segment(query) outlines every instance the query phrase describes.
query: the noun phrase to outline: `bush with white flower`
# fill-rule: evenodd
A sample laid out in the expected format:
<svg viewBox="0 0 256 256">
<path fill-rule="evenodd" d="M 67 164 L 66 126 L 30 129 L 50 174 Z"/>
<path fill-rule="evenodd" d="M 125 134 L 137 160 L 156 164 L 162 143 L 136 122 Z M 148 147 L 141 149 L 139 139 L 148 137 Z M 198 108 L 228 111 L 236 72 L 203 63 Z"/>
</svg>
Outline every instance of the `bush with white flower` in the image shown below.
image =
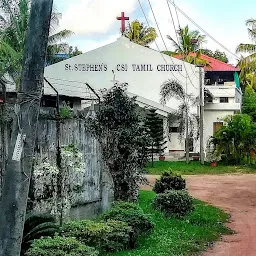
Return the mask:
<svg viewBox="0 0 256 256">
<path fill-rule="evenodd" d="M 56 216 L 61 220 L 66 218 L 69 214 L 71 207 L 71 203 L 73 199 L 75 194 L 81 193 L 83 186 L 83 181 L 84 165 L 83 154 L 73 145 L 61 146 L 61 160 L 60 167 L 50 159 L 46 158 L 40 161 L 38 160 L 35 165 L 34 170 L 34 185 L 33 189 L 34 195 L 34 201 L 33 210 L 41 212 L 48 212 Z"/>
</svg>

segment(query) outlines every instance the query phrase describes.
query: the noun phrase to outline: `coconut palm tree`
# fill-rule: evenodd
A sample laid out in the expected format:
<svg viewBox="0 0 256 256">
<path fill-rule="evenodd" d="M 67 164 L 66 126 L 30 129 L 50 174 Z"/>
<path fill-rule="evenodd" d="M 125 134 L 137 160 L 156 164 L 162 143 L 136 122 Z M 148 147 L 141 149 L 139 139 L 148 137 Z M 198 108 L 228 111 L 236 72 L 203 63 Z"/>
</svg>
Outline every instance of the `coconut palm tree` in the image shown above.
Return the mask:
<svg viewBox="0 0 256 256">
<path fill-rule="evenodd" d="M 198 139 L 199 135 L 199 129 L 198 131 L 199 123 L 199 117 L 195 114 L 191 112 L 191 108 L 196 106 L 199 100 L 191 94 L 186 93 L 186 92 L 181 84 L 175 80 L 168 80 L 162 84 L 160 92 L 161 98 L 161 103 L 166 105 L 166 102 L 173 98 L 179 101 L 180 103 L 177 110 L 172 113 L 168 115 L 168 127 L 174 124 L 178 125 L 179 136 L 180 142 L 185 136 L 186 158 L 187 164 L 189 161 L 189 138 Z"/>
<path fill-rule="evenodd" d="M 135 43 L 136 43 L 143 46 L 147 46 L 151 43 L 154 42 L 157 36 L 156 29 L 151 27 L 147 27 L 142 23 L 141 23 L 137 20 L 136 20 L 132 22 L 131 23 L 124 33 L 124 37 L 125 36 Z"/>
<path fill-rule="evenodd" d="M 1 12 L 0 17 L 0 76 L 3 76 L 7 74 L 14 80 L 16 84 L 19 84 L 19 79 L 21 72 L 23 54 L 28 26 L 30 9 L 30 0 L 0 0 L 0 8 Z M 62 40 L 70 36 L 72 32 L 68 30 L 64 30 L 54 34 L 56 27 L 59 23 L 60 14 L 54 11 L 51 18 L 51 29 L 49 38 L 48 57 L 55 53 L 52 49 L 59 51 L 63 49 L 64 43 L 63 45 Z"/>
<path fill-rule="evenodd" d="M 26 216 L 24 226 L 22 242 L 21 249 L 21 256 L 25 255 L 26 252 L 29 248 L 34 240 L 39 239 L 44 236 L 49 237 L 53 237 L 58 231 L 59 233 L 59 227 L 56 221 L 55 217 L 52 216 L 48 214 L 34 213 L 27 213 Z"/>
<path fill-rule="evenodd" d="M 200 51 L 202 43 L 204 43 L 206 38 L 206 36 L 205 35 L 201 35 L 199 31 L 195 30 L 190 31 L 188 25 L 183 28 L 179 28 L 177 32 L 178 37 L 177 39 L 179 40 L 176 40 L 168 34 L 167 37 L 172 42 L 174 49 L 174 53 L 170 55 L 174 56 L 177 55 L 181 56 L 184 61 L 198 65 L 207 65 L 207 61 L 204 60 L 200 58 L 201 51 Z"/>
<path fill-rule="evenodd" d="M 256 88 L 256 81 L 254 77 L 256 76 L 256 19 L 250 19 L 246 21 L 246 25 L 248 28 L 248 33 L 250 38 L 252 39 L 253 43 L 242 43 L 237 47 L 236 52 L 239 53 L 243 53 L 250 54 L 246 57 L 242 56 L 238 64 L 241 70 L 240 77 L 241 82 L 245 85 L 251 85 L 255 90 Z"/>
</svg>

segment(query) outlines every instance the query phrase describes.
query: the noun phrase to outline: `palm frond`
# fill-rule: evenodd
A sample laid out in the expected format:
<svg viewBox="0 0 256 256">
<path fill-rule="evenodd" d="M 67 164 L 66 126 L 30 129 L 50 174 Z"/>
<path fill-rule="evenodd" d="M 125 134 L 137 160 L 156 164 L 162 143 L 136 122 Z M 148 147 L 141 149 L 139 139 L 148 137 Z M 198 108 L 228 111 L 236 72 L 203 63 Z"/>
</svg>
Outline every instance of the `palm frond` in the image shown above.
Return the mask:
<svg viewBox="0 0 256 256">
<path fill-rule="evenodd" d="M 144 46 L 145 46 L 155 41 L 156 37 L 157 37 L 157 33 L 155 28 L 147 28 L 142 32 L 141 37 L 141 41 L 142 41 Z"/>
<path fill-rule="evenodd" d="M 167 37 L 172 43 L 175 49 L 175 52 L 180 53 L 184 52 L 183 51 L 178 42 L 177 42 L 169 35 L 167 35 Z"/>
<path fill-rule="evenodd" d="M 50 26 L 50 32 L 51 32 L 55 31 L 56 27 L 60 26 L 59 25 L 59 22 L 62 17 L 62 14 L 58 12 L 55 6 L 54 5 L 51 17 Z"/>
<path fill-rule="evenodd" d="M 23 241 L 28 241 L 34 239 L 39 239 L 42 234 L 50 236 L 50 235 L 54 235 L 58 230 L 59 226 L 55 223 L 51 222 L 45 222 L 40 224 L 39 224 L 35 226 L 27 233 L 23 236 Z"/>
<path fill-rule="evenodd" d="M 25 223 L 23 233 L 22 246 L 22 252 L 24 255 L 27 249 L 28 251 L 28 249 L 30 245 L 33 240 L 38 239 L 43 236 L 52 236 L 57 232 L 59 231 L 59 227 L 56 223 L 56 219 L 52 216 L 48 214 L 46 214 L 30 213 L 26 215 Z"/>
<path fill-rule="evenodd" d="M 254 27 L 256 24 L 256 19 L 251 18 L 251 19 L 246 20 L 246 26 L 249 26 Z"/>
<path fill-rule="evenodd" d="M 241 44 L 237 47 L 236 52 L 239 53 L 243 52 L 248 53 L 254 53 L 256 50 L 256 45 L 254 44 Z"/>
<path fill-rule="evenodd" d="M 50 44 L 55 44 L 63 40 L 68 38 L 74 34 L 72 31 L 68 30 L 63 30 L 53 35 L 49 36 L 48 43 L 48 44 L 52 45 Z"/>
<path fill-rule="evenodd" d="M 179 100 L 184 101 L 186 96 L 186 94 L 183 87 L 178 81 L 174 80 L 167 80 L 167 81 L 163 83 L 160 90 L 161 102 L 162 104 L 166 104 L 167 101 L 171 98 L 175 98 Z"/>
<path fill-rule="evenodd" d="M 129 24 L 128 28 L 125 30 L 124 35 L 124 36 L 128 38 L 133 42 L 143 46 L 146 46 L 151 43 L 154 42 L 157 36 L 157 33 L 155 28 L 145 26 L 144 24 L 139 22 L 138 20 L 135 20 L 130 23 Z"/>
</svg>

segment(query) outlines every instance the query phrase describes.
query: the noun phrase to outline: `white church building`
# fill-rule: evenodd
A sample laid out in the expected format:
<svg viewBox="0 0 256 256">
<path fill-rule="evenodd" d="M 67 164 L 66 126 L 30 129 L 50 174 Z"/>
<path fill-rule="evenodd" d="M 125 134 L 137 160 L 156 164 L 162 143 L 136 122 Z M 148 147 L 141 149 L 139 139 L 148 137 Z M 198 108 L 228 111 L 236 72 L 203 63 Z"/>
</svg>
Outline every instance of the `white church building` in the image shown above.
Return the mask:
<svg viewBox="0 0 256 256">
<path fill-rule="evenodd" d="M 87 106 L 83 100 L 86 99 L 88 93 L 86 83 L 90 85 L 95 91 L 111 88 L 115 82 L 124 83 L 128 83 L 128 94 L 132 96 L 136 96 L 138 105 L 143 108 L 153 108 L 157 109 L 157 113 L 163 118 L 163 122 L 166 123 L 168 114 L 173 112 L 177 108 L 180 103 L 176 100 L 172 99 L 164 106 L 160 104 L 160 88 L 163 83 L 169 79 L 174 79 L 181 83 L 192 94 L 196 97 L 199 96 L 200 81 L 199 80 L 199 68 L 195 66 L 146 47 L 141 46 L 132 42 L 128 39 L 122 36 L 115 42 L 47 67 L 45 70 L 45 78 L 53 85 L 60 95 L 64 95 L 82 100 L 75 103 L 74 108 L 82 109 Z M 212 71 L 206 71 L 206 78 L 209 72 L 210 79 L 203 79 L 207 85 L 204 85 L 210 96 L 205 103 L 204 110 L 204 144 L 206 145 L 208 139 L 222 122 L 222 118 L 228 115 L 232 115 L 241 111 L 242 92 L 239 86 L 234 79 L 230 76 L 229 81 L 223 81 L 212 73 Z M 180 155 L 184 155 L 185 147 L 178 139 L 178 134 L 173 131 L 168 143 L 166 153 L 172 152 Z M 45 82 L 44 94 L 54 96 L 55 92 Z M 191 148 L 191 152 L 199 153 L 199 142 L 195 142 Z"/>
</svg>

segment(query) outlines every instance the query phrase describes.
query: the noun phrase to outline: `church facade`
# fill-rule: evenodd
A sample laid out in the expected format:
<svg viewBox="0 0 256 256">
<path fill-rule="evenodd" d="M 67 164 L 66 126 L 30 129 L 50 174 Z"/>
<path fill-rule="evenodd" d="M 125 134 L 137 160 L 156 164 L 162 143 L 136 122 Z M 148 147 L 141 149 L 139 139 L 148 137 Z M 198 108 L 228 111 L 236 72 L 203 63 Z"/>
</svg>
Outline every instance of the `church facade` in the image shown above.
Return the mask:
<svg viewBox="0 0 256 256">
<path fill-rule="evenodd" d="M 168 114 L 173 112 L 178 107 L 179 103 L 176 99 L 171 99 L 165 106 L 160 103 L 160 89 L 162 84 L 168 80 L 176 80 L 186 88 L 188 92 L 198 98 L 200 89 L 199 72 L 199 68 L 176 58 L 171 57 L 149 48 L 141 46 L 132 42 L 128 39 L 122 36 L 115 42 L 94 50 L 49 66 L 45 70 L 45 78 L 52 84 L 59 94 L 81 99 L 81 105 L 75 106 L 78 108 L 86 107 L 84 99 L 88 98 L 87 84 L 97 92 L 103 88 L 110 89 L 116 82 L 123 83 L 128 83 L 128 94 L 131 96 L 136 96 L 138 105 L 142 108 L 153 108 L 157 109 L 157 113 L 163 118 L 164 128 L 166 123 Z M 209 137 L 213 135 L 214 127 L 215 123 L 220 123 L 222 118 L 227 115 L 239 112 L 241 108 L 241 90 L 229 82 L 229 86 L 225 85 L 224 90 L 215 85 L 205 86 L 212 99 L 205 102 L 204 127 L 204 142 L 205 146 Z M 178 139 L 178 134 L 174 128 L 172 134 L 169 139 L 166 154 L 170 152 L 175 152 L 180 155 L 184 154 L 184 142 Z M 49 85 L 45 83 L 44 94 L 54 97 L 55 93 Z M 191 146 L 191 152 L 199 152 L 199 141 L 194 141 Z M 222 97 L 231 98 L 226 102 L 220 102 Z M 192 110 L 196 113 L 199 109 Z"/>
</svg>

